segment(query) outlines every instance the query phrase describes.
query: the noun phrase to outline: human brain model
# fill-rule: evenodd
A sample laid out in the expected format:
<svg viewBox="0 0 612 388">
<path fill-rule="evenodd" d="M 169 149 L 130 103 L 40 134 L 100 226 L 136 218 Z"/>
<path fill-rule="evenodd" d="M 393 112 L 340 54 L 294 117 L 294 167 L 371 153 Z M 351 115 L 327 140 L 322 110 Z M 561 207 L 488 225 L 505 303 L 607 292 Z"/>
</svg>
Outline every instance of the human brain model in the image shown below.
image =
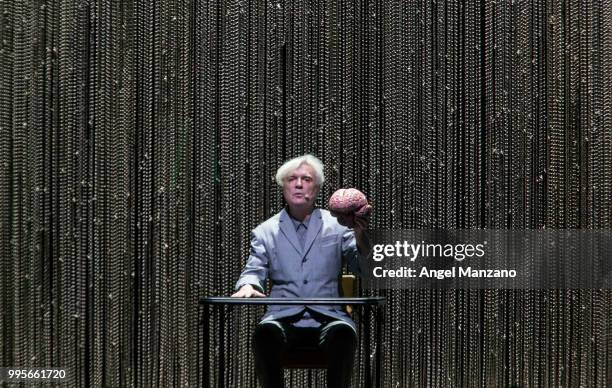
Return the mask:
<svg viewBox="0 0 612 388">
<path fill-rule="evenodd" d="M 340 189 L 333 193 L 329 200 L 329 209 L 332 215 L 337 218 L 338 222 L 342 225 L 352 228 L 355 224 L 355 217 L 367 218 L 371 213 L 371 207 L 368 203 L 366 196 L 359 190 L 352 188 Z"/>
</svg>

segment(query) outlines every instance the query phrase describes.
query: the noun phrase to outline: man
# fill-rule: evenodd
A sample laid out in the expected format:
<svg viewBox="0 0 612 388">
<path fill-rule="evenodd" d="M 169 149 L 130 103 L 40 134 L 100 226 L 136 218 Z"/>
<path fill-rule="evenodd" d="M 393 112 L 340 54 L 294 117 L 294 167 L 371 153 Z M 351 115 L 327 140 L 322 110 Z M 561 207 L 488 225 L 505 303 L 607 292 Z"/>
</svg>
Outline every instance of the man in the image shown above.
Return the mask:
<svg viewBox="0 0 612 388">
<path fill-rule="evenodd" d="M 315 200 L 324 181 L 323 166 L 319 159 L 311 155 L 304 155 L 285 162 L 277 171 L 276 180 L 283 190 L 286 208 L 257 227 L 252 232 L 250 256 L 236 286 L 237 291 L 232 297 L 265 297 L 264 288 L 268 277 L 272 283 L 270 297 L 338 297 L 338 282 L 343 260 L 347 262 L 351 271 L 359 273 L 359 258 L 369 252 L 366 233 L 368 220 L 356 217 L 354 230 L 343 226 L 326 210 L 315 208 Z M 254 332 L 253 343 L 256 361 L 255 367 L 260 382 L 264 388 L 283 387 L 283 371 L 280 365 L 280 358 L 283 350 L 305 342 L 313 342 L 328 353 L 327 382 L 328 387 L 347 387 L 350 382 L 354 353 L 357 341 L 355 324 L 340 306 L 270 306 Z"/>
</svg>

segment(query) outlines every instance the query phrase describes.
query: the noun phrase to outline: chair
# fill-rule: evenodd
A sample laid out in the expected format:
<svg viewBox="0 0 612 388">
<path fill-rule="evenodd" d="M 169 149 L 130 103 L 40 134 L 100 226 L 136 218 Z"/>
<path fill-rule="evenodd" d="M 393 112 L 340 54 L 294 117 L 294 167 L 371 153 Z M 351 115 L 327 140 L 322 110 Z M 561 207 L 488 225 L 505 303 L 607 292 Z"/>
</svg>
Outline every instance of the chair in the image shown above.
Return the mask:
<svg viewBox="0 0 612 388">
<path fill-rule="evenodd" d="M 326 352 L 322 351 L 316 347 L 300 347 L 284 352 L 281 356 L 281 367 L 289 369 L 326 369 L 328 361 Z M 341 297 L 354 297 L 358 290 L 356 277 L 354 275 L 346 274 L 341 277 L 339 284 L 339 293 Z M 352 306 L 344 306 L 347 312 L 350 316 L 353 310 Z"/>
</svg>

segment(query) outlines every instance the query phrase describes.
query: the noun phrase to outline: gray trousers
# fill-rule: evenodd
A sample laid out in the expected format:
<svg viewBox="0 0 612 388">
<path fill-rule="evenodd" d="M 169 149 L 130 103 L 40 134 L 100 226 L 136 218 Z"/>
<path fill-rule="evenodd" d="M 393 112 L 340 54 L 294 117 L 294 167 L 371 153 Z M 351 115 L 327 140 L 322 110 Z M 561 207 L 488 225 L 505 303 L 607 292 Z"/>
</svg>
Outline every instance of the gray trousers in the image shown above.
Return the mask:
<svg viewBox="0 0 612 388">
<path fill-rule="evenodd" d="M 283 370 L 280 364 L 282 351 L 291 351 L 292 348 L 306 346 L 315 346 L 326 352 L 328 356 L 327 375 L 327 388 L 344 388 L 349 387 L 351 378 L 354 355 L 357 339 L 356 333 L 350 325 L 340 320 L 335 320 L 322 324 L 320 328 L 303 327 L 295 327 L 286 321 L 281 320 L 277 321 L 267 321 L 258 324 L 253 335 L 253 349 L 255 356 L 255 367 L 259 381 L 263 388 L 284 388 Z"/>
</svg>

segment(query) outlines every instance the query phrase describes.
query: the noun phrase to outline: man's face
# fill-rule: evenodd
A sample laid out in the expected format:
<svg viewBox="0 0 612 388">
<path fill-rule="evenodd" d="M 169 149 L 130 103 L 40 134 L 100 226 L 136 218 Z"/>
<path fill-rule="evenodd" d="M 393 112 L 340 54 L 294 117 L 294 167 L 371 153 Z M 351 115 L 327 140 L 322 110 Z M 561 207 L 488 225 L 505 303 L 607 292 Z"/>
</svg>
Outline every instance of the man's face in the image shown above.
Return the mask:
<svg viewBox="0 0 612 388">
<path fill-rule="evenodd" d="M 301 166 L 291 172 L 283 181 L 283 194 L 286 201 L 290 208 L 292 207 L 301 208 L 313 206 L 315 200 L 319 190 L 319 186 L 315 182 L 315 176 L 314 169 L 308 164 L 302 164 Z"/>
</svg>

